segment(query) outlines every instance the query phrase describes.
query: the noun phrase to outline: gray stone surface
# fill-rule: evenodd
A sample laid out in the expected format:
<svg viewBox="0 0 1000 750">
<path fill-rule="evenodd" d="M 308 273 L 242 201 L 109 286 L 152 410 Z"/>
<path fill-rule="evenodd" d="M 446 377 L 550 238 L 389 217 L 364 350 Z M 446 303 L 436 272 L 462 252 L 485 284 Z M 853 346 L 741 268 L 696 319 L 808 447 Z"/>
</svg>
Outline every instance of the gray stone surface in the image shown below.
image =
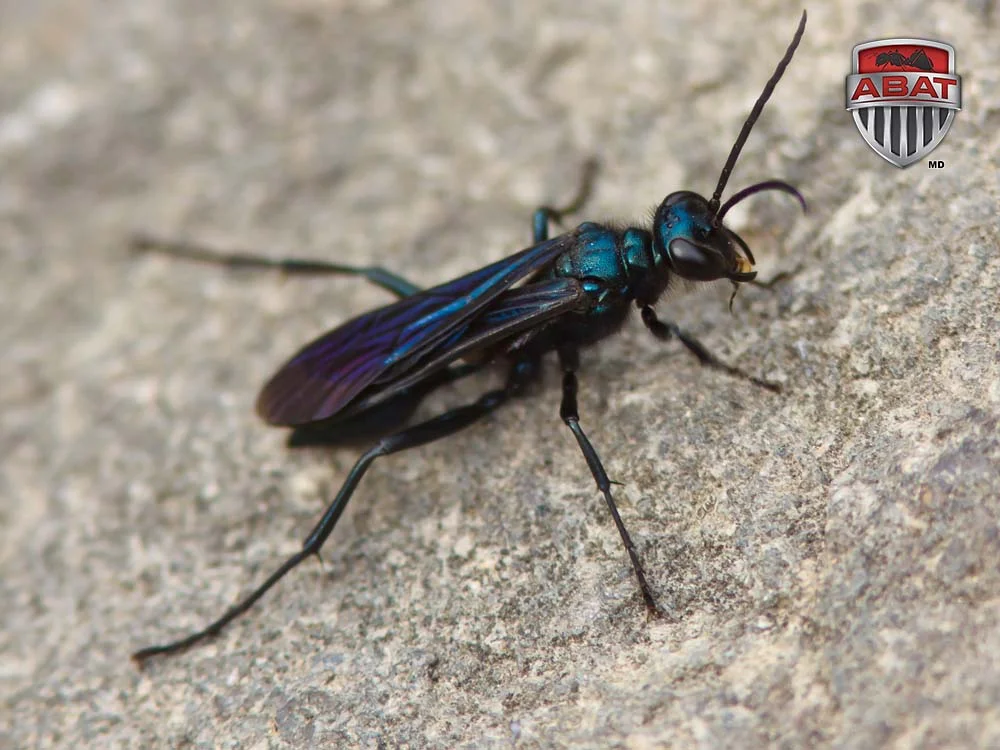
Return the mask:
<svg viewBox="0 0 1000 750">
<path fill-rule="evenodd" d="M 582 160 L 597 153 L 606 165 L 587 215 L 641 218 L 671 189 L 710 191 L 741 121 L 792 33 L 800 7 L 793 3 L 562 2 L 519 3 L 153 0 L 0 1 L 0 592 L 0 745 L 7 747 L 398 747 L 983 747 L 1000 745 L 1000 435 L 1000 355 L 998 351 L 1000 72 L 994 4 L 858 3 L 814 7 L 802 48 L 747 147 L 731 186 L 779 175 L 802 187 L 812 206 L 804 217 L 782 195 L 750 201 L 731 217 L 755 250 L 763 276 L 799 268 L 775 293 L 746 289 L 729 317 L 726 286 L 677 291 L 659 307 L 724 357 L 787 386 L 780 398 L 703 368 L 676 346 L 656 343 L 637 324 L 583 357 L 583 421 L 616 479 L 620 504 L 669 618 L 647 622 L 619 540 L 558 413 L 558 379 L 458 438 L 390 459 L 373 469 L 325 550 L 325 567 L 310 562 L 213 643 L 137 672 L 128 652 L 206 622 L 296 548 L 357 454 L 286 451 L 282 432 L 261 426 L 251 408 L 258 385 L 299 343 L 387 297 L 349 280 L 290 280 L 127 256 L 123 241 L 136 226 L 281 254 L 380 262 L 428 285 L 524 246 L 532 206 L 571 194 Z M 855 42 L 891 35 L 931 36 L 956 44 L 966 106 L 937 154 L 946 169 L 894 169 L 867 149 L 842 105 L 843 80 Z"/>
</svg>

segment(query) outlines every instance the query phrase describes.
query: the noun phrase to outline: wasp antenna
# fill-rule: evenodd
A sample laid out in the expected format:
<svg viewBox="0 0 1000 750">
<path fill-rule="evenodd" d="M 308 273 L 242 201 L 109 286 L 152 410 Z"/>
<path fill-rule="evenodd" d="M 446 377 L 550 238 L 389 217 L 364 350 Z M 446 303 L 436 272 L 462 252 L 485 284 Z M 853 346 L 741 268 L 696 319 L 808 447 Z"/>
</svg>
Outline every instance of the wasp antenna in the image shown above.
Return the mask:
<svg viewBox="0 0 1000 750">
<path fill-rule="evenodd" d="M 721 222 L 728 211 L 738 203 L 754 194 L 770 190 L 778 190 L 789 194 L 797 199 L 803 211 L 807 211 L 807 203 L 801 193 L 793 186 L 781 180 L 767 180 L 747 187 L 732 195 L 718 210 L 715 216 L 717 221 Z"/>
<path fill-rule="evenodd" d="M 803 35 L 808 13 L 804 10 L 796 32 L 790 44 L 748 116 L 723 168 L 715 191 L 709 203 L 709 209 L 714 214 L 719 207 L 722 194 L 745 142 L 777 84 L 783 75 Z"/>
</svg>

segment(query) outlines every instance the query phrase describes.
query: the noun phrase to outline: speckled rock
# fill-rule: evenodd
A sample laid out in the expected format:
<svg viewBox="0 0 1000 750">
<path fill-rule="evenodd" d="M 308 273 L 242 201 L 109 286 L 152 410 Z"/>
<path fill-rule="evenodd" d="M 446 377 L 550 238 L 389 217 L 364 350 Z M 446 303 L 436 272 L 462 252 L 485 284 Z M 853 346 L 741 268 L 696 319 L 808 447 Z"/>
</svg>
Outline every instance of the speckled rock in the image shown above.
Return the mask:
<svg viewBox="0 0 1000 750">
<path fill-rule="evenodd" d="M 234 4 L 173 0 L 0 2 L 0 592 L 0 746 L 21 747 L 971 747 L 1000 746 L 1000 325 L 1000 72 L 995 4 L 848 3 L 813 8 L 803 44 L 746 147 L 731 188 L 779 175 L 800 186 L 811 202 L 806 216 L 780 194 L 746 202 L 730 218 L 754 249 L 762 276 L 795 272 L 773 292 L 747 288 L 728 315 L 726 285 L 677 291 L 659 307 L 728 361 L 785 385 L 780 397 L 702 367 L 679 347 L 655 342 L 638 323 L 583 356 L 581 419 L 602 454 L 666 618 L 647 620 L 617 534 L 558 411 L 558 377 L 461 436 L 376 463 L 325 549 L 210 645 L 136 671 L 129 651 L 204 624 L 297 548 L 355 458 L 356 451 L 287 451 L 282 432 L 262 426 L 251 408 L 258 386 L 299 344 L 387 296 L 345 279 L 287 279 L 128 255 L 125 238 L 136 227 L 271 253 L 384 264 L 425 285 L 446 279 L 525 246 L 533 206 L 571 196 L 583 160 L 597 154 L 604 167 L 586 216 L 643 220 L 666 193 L 683 187 L 709 193 L 744 117 L 793 32 L 800 6 L 548 0 L 515 6 L 457 1 L 248 0 Z M 965 106 L 935 156 L 946 168 L 896 170 L 867 148 L 842 104 L 853 44 L 898 35 L 937 38 L 956 45 Z M 428 412 L 477 393 L 481 380 L 431 400 Z"/>
</svg>

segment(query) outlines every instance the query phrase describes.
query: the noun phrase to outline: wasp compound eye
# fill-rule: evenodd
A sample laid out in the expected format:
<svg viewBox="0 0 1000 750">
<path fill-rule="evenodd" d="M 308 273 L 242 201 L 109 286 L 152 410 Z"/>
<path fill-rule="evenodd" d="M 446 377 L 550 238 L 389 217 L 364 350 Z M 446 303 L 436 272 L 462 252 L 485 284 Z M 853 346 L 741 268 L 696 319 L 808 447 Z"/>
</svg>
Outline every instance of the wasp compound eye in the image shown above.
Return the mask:
<svg viewBox="0 0 1000 750">
<path fill-rule="evenodd" d="M 712 281 L 728 275 L 728 270 L 722 256 L 713 248 L 696 244 L 687 239 L 678 237 L 673 239 L 668 246 L 668 253 L 673 270 L 683 278 L 694 281 Z"/>
</svg>

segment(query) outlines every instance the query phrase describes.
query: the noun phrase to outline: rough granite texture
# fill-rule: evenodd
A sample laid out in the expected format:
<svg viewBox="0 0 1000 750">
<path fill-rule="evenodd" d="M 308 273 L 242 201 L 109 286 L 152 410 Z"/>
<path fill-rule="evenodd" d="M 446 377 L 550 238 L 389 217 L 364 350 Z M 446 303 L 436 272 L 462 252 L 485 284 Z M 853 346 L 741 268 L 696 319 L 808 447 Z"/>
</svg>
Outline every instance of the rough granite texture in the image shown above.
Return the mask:
<svg viewBox="0 0 1000 750">
<path fill-rule="evenodd" d="M 1000 21 L 991 1 L 943 4 L 846 2 L 813 7 L 803 45 L 746 147 L 730 189 L 776 175 L 799 185 L 811 203 L 806 216 L 781 194 L 750 200 L 730 216 L 756 252 L 762 277 L 798 271 L 774 292 L 746 288 L 729 316 L 726 284 L 677 290 L 659 308 L 729 361 L 786 386 L 780 397 L 702 367 L 680 347 L 655 342 L 638 323 L 583 356 L 580 406 L 584 424 L 620 486 L 614 489 L 667 618 L 648 621 L 618 537 L 559 413 L 554 364 L 541 388 L 458 437 L 375 464 L 326 548 L 213 643 L 137 671 L 129 651 L 203 625 L 296 549 L 356 456 L 356 450 L 293 451 L 252 412 L 258 386 L 301 342 L 388 297 L 350 279 L 291 279 L 128 255 L 125 237 L 136 227 L 279 254 L 380 263 L 428 286 L 524 247 L 533 206 L 570 196 L 585 158 L 597 154 L 604 167 L 586 216 L 643 220 L 667 192 L 685 187 L 709 193 L 742 120 L 791 36 L 801 7 L 794 3 L 542 2 L 267 0 L 3 0 L 0 4 L 0 592 L 0 746 L 7 747 L 1000 747 L 1000 228 Z M 853 44 L 898 35 L 935 37 L 956 45 L 965 106 L 936 155 L 946 167 L 896 169 L 868 150 L 842 103 Z M 483 379 L 431 400 L 427 412 L 479 392 Z"/>
</svg>

